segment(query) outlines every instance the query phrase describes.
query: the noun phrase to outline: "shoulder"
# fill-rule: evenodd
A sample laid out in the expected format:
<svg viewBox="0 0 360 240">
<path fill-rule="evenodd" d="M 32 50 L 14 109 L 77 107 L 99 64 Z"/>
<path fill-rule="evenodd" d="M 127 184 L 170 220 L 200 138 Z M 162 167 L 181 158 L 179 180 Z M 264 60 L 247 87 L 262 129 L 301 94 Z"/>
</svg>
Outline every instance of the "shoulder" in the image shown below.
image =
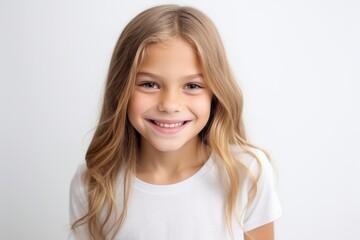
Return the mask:
<svg viewBox="0 0 360 240">
<path fill-rule="evenodd" d="M 84 179 L 84 175 L 86 171 L 86 165 L 87 164 L 83 163 L 78 166 L 78 167 L 72 179 L 70 187 L 70 215 L 71 223 L 72 223 L 83 216 L 86 212 L 87 210 L 87 199 L 86 188 Z"/>
<path fill-rule="evenodd" d="M 71 183 L 71 189 L 70 187 L 71 193 L 78 192 L 79 190 L 84 191 L 85 185 L 84 179 L 84 175 L 87 169 L 86 165 L 85 163 L 81 163 L 77 168 L 73 176 Z"/>
<path fill-rule="evenodd" d="M 263 150 L 255 148 L 249 148 L 245 150 L 238 147 L 232 146 L 232 152 L 234 157 L 239 164 L 239 170 L 241 174 L 244 181 L 243 183 L 249 188 L 255 183 L 256 183 L 258 190 L 261 191 L 267 188 L 275 190 L 278 180 L 278 176 L 274 164 Z"/>
<path fill-rule="evenodd" d="M 232 152 L 235 159 L 239 161 L 240 165 L 244 170 L 246 178 L 243 187 L 239 193 L 239 206 L 242 206 L 244 211 L 243 222 L 244 230 L 248 231 L 272 222 L 279 218 L 282 212 L 281 206 L 278 198 L 277 189 L 277 176 L 272 163 L 265 153 L 265 152 L 260 149 L 254 148 L 250 148 L 245 151 L 238 147 L 233 146 Z M 252 187 L 255 182 L 256 186 L 255 195 L 251 196 Z M 252 199 L 249 203 L 249 199 Z"/>
<path fill-rule="evenodd" d="M 232 144 L 231 149 L 234 158 L 240 163 L 240 165 L 244 167 L 254 174 L 257 175 L 261 169 L 267 169 L 272 168 L 272 165 L 269 158 L 267 156 L 263 150 L 257 148 L 251 147 L 250 147 L 245 150 L 240 147 Z"/>
<path fill-rule="evenodd" d="M 71 226 L 77 221 L 85 216 L 88 212 L 88 204 L 86 187 L 84 177 L 84 175 L 87 169 L 86 164 L 82 162 L 78 167 L 75 172 L 72 179 L 70 189 L 70 199 L 69 203 L 70 217 L 70 224 Z M 87 225 L 83 224 L 70 231 L 69 239 L 89 239 Z"/>
</svg>

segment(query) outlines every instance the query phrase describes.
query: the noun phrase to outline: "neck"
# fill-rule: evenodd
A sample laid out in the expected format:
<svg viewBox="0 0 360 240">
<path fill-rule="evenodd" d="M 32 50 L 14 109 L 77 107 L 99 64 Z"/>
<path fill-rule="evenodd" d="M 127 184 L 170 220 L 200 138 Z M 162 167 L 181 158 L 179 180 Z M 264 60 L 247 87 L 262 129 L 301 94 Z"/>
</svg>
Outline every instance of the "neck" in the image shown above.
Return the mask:
<svg viewBox="0 0 360 240">
<path fill-rule="evenodd" d="M 140 159 L 137 164 L 137 177 L 147 182 L 158 184 L 166 184 L 180 181 L 194 174 L 205 163 L 209 156 L 206 146 L 197 137 L 191 141 L 187 143 L 179 150 L 168 152 L 163 152 L 159 151 L 149 144 L 143 143 L 141 147 Z"/>
</svg>

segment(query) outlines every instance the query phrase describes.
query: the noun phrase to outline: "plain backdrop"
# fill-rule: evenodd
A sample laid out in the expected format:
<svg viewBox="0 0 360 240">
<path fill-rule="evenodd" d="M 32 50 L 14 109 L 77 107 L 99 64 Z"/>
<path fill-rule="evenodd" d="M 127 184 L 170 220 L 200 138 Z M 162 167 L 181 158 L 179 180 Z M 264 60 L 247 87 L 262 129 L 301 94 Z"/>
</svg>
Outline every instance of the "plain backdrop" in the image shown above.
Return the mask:
<svg viewBox="0 0 360 240">
<path fill-rule="evenodd" d="M 105 77 L 114 45 L 125 24 L 138 13 L 148 7 L 163 3 L 175 3 L 197 7 L 207 14 L 214 21 L 222 36 L 232 68 L 244 92 L 245 98 L 244 114 L 250 139 L 270 151 L 279 168 L 279 193 L 283 207 L 283 216 L 276 223 L 277 240 L 324 239 L 328 240 L 357 239 L 360 234 L 360 166 L 359 162 L 360 136 L 359 89 L 360 73 L 360 0 L 275 0 L 211 1 L 139 1 L 54 0 L 10 1 L 0 0 L 0 159 L 0 238 L 9 240 L 18 239 L 66 239 L 68 232 L 68 208 L 69 184 L 77 166 L 82 162 L 98 118 Z"/>
</svg>

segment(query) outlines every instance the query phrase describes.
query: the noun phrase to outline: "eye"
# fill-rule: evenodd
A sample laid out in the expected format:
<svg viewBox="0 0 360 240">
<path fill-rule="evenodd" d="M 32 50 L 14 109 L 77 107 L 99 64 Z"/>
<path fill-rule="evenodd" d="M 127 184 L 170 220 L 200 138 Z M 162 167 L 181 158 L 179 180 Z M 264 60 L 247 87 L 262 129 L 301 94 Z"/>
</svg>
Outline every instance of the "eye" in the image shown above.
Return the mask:
<svg viewBox="0 0 360 240">
<path fill-rule="evenodd" d="M 185 89 L 192 90 L 204 88 L 200 85 L 195 83 L 188 83 L 187 85 L 186 83 Z"/>
<path fill-rule="evenodd" d="M 157 83 L 153 82 L 144 82 L 137 85 L 139 86 L 150 89 L 158 89 L 159 87 Z"/>
</svg>

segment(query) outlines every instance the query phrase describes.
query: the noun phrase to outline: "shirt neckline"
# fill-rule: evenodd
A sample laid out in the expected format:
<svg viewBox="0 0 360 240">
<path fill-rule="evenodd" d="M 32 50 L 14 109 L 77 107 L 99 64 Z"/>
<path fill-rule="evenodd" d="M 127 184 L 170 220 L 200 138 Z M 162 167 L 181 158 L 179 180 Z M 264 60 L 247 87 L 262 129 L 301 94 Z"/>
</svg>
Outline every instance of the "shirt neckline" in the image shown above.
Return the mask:
<svg viewBox="0 0 360 240">
<path fill-rule="evenodd" d="M 152 194 L 173 194 L 185 191 L 195 186 L 195 184 L 201 180 L 210 170 L 213 166 L 214 165 L 214 161 L 212 156 L 209 157 L 209 158 L 201 168 L 195 173 L 191 176 L 179 182 L 171 184 L 160 185 L 148 183 L 144 181 L 141 180 L 135 176 L 133 179 L 133 185 L 135 189 L 144 192 Z"/>
</svg>

